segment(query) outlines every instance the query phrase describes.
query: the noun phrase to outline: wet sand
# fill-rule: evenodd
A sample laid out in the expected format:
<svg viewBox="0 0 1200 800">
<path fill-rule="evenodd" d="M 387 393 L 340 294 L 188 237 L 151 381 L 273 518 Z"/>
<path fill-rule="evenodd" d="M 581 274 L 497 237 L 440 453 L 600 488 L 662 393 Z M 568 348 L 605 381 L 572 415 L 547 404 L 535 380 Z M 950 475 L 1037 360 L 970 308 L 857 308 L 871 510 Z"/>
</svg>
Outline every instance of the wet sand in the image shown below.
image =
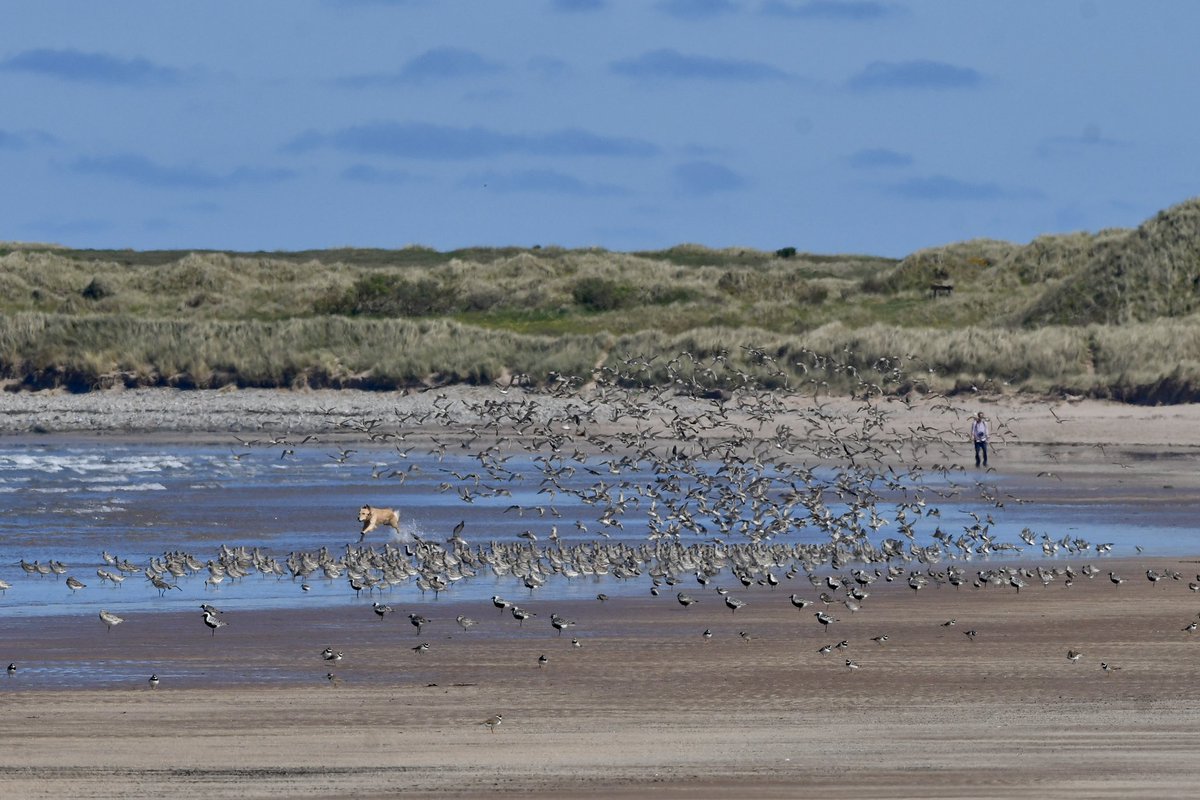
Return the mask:
<svg viewBox="0 0 1200 800">
<path fill-rule="evenodd" d="M 903 581 L 875 583 L 857 614 L 839 607 L 827 632 L 812 617 L 819 604 L 797 611 L 787 595 L 818 599 L 804 573 L 775 587 L 740 585 L 725 573 L 705 588 L 690 579 L 656 597 L 543 602 L 516 590 L 509 597 L 539 614 L 523 626 L 486 603 L 457 604 L 451 595 L 377 619 L 368 604 L 313 610 L 227 612 L 228 626 L 211 635 L 196 613 L 132 615 L 109 633 L 97 618 L 5 619 L 2 658 L 18 663 L 16 675 L 0 676 L 6 714 L 0 715 L 0 791 L 11 797 L 140 797 L 219 798 L 435 796 L 640 797 L 1193 797 L 1200 739 L 1200 634 L 1182 631 L 1200 609 L 1198 559 L 1060 558 L 1027 565 L 1098 567 L 1098 576 L 1023 588 L 929 586 L 915 593 Z M 1141 409 L 1103 404 L 1037 404 L 987 405 L 990 416 L 1013 420 L 1014 441 L 997 449 L 997 468 L 1016 471 L 1044 497 L 1078 498 L 1082 488 L 1195 502 L 1197 482 L 1189 460 L 1147 456 L 1191 453 L 1200 443 L 1197 408 Z M 44 688 L 27 661 L 52 670 L 56 653 L 77 661 L 80 650 L 94 654 L 94 668 L 128 676 L 101 689 Z M 1060 477 L 1037 477 L 1040 444 L 1078 445 L 1077 463 L 1054 465 Z M 713 589 L 723 584 L 747 604 L 731 613 Z M 0 403 L 4 420 L 20 420 L 25 396 Z M 156 690 L 145 681 L 158 664 L 177 665 Z M 578 623 L 559 637 L 547 622 L 552 611 Z M 432 621 L 419 636 L 404 614 L 418 610 Z M 325 646 L 344 651 L 344 660 L 332 668 L 319 655 Z M 1154 586 L 1144 575 L 1148 568 L 1181 573 Z M 682 588 L 700 601 L 686 610 L 673 597 Z M 459 613 L 479 621 L 465 633 L 453 621 Z M 1119 460 L 1122 447 L 1148 458 L 1132 464 Z M 493 733 L 479 723 L 498 712 L 504 719 Z M 821 655 L 817 648 L 843 640 L 848 648 Z M 98 435 L 133 436 L 116 424 Z M 989 564 L 962 561 L 969 575 Z M 1106 576 L 1111 569 L 1127 580 L 1117 587 Z M 1068 648 L 1084 653 L 1076 664 L 1066 659 Z"/>
<path fill-rule="evenodd" d="M 815 600 L 817 592 L 802 575 L 777 587 L 737 588 L 747 605 L 730 613 L 712 588 L 683 587 L 700 601 L 685 610 L 673 596 L 545 603 L 527 601 L 540 615 L 523 626 L 485 604 L 426 603 L 420 610 L 432 621 L 419 637 L 401 611 L 379 622 L 369 608 L 235 613 L 213 637 L 196 616 L 161 614 L 129 619 L 108 634 L 98 620 L 27 621 L 9 629 L 5 649 L 29 653 L 48 646 L 94 651 L 96 663 L 170 661 L 203 674 L 180 679 L 165 671 L 156 690 L 141 676 L 109 689 L 40 691 L 25 671 L 5 679 L 0 782 L 9 797 L 160 796 L 167 786 L 174 797 L 478 796 L 504 794 L 556 797 L 888 796 L 1194 797 L 1194 755 L 1199 752 L 1200 636 L 1180 630 L 1196 615 L 1195 562 L 1109 562 L 1094 579 L 1077 579 L 1074 586 L 909 589 L 902 581 L 877 587 L 858 613 L 840 610 L 829 632 L 787 600 L 792 591 Z M 1154 586 L 1143 576 L 1146 567 L 1178 569 L 1186 579 Z M 320 651 L 329 645 L 346 653 L 331 684 Z M 578 623 L 559 637 L 546 620 L 553 610 Z M 498 712 L 504 718 L 493 734 L 478 723 Z M 464 633 L 453 620 L 460 612 L 479 622 Z M 1119 588 L 1108 581 L 1108 567 L 1128 578 Z M 820 655 L 818 648 L 843 640 L 849 647 Z M 1085 654 L 1074 665 L 1065 657 L 1069 648 Z M 409 649 L 423 640 L 431 645 L 425 654 Z"/>
</svg>

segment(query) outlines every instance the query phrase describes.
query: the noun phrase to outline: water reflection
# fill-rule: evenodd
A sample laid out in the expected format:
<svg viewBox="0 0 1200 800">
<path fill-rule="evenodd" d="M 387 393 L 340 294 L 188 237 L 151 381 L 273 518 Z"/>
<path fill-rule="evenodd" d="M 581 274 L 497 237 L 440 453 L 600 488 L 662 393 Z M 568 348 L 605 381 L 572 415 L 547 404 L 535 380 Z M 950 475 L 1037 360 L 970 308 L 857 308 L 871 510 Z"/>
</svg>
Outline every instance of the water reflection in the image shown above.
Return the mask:
<svg viewBox="0 0 1200 800">
<path fill-rule="evenodd" d="M 666 499 L 689 518 L 679 535 L 680 542 L 741 541 L 763 521 L 714 509 L 715 498 L 759 481 L 777 499 L 787 492 L 789 476 L 769 466 L 758 474 L 725 481 L 727 465 L 707 464 L 691 476 L 634 461 L 596 463 L 582 456 L 536 455 L 517 449 L 483 470 L 478 455 L 409 446 L 398 460 L 396 448 L 355 445 L 350 452 L 328 446 L 241 449 L 217 445 L 116 444 L 102 441 L 14 444 L 0 449 L 0 579 L 12 586 L 0 596 L 0 607 L 9 616 L 94 614 L 108 605 L 127 611 L 195 609 L 200 601 L 233 603 L 242 608 L 371 604 L 372 593 L 351 591 L 345 578 L 252 576 L 211 586 L 202 572 L 178 580 L 178 590 L 159 591 L 138 573 L 115 585 L 97 575 L 96 569 L 112 569 L 100 556 L 104 552 L 143 566 L 164 553 L 182 551 L 203 562 L 216 558 L 220 546 L 256 548 L 279 560 L 296 551 L 327 549 L 336 555 L 358 540 L 357 510 L 364 504 L 400 508 L 404 536 L 372 532 L 366 545 L 422 539 L 444 543 L 461 522 L 462 538 L 473 545 L 535 541 L 539 547 L 610 541 L 644 545 L 651 530 L 666 530 Z M 994 538 L 1040 557 L 1043 543 L 1082 538 L 1092 543 L 1112 542 L 1114 554 L 1186 555 L 1200 551 L 1193 503 L 1165 504 L 1127 500 L 1090 503 L 1010 503 L 1001 508 L 972 491 L 946 492 L 945 478 L 900 476 L 897 486 L 873 485 L 881 497 L 874 541 L 890 537 L 907 541 L 897 528 L 910 524 L 913 543 L 934 545 L 936 533 L 955 535 L 984 518 Z M 647 592 L 651 580 L 645 573 L 622 581 L 609 577 L 553 578 L 536 591 L 549 598 Z M 447 588 L 459 600 L 528 593 L 519 580 L 482 571 Z M 799 505 L 773 529 L 772 543 L 821 543 L 828 537 Z M 61 575 L 27 575 L 20 561 L 45 563 L 56 559 L 88 587 L 72 594 Z M 408 582 L 388 589 L 386 602 L 435 602 L 433 595 Z M 898 508 L 918 495 L 941 515 L 901 515 Z M 986 477 L 997 494 L 1023 490 L 1016 479 L 997 472 Z M 845 514 L 853 499 L 830 492 L 824 503 L 833 516 Z M 815 477 L 818 483 L 837 480 L 829 469 Z"/>
</svg>

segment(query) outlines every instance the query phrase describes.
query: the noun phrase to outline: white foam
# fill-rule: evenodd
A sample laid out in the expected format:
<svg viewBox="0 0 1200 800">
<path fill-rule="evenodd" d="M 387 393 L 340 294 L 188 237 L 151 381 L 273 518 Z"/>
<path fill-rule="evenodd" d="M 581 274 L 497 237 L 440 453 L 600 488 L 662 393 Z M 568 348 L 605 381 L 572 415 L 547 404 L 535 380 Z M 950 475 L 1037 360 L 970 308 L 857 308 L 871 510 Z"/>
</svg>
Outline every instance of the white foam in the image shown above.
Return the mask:
<svg viewBox="0 0 1200 800">
<path fill-rule="evenodd" d="M 100 492 L 124 492 L 147 491 L 165 491 L 166 487 L 160 483 L 136 483 L 134 484 L 123 484 L 97 485 L 89 487 L 89 491 Z"/>
<path fill-rule="evenodd" d="M 69 453 L 65 454 L 12 452 L 0 456 L 0 472 L 31 471 L 53 474 L 67 472 L 85 476 L 98 474 L 105 475 L 126 475 L 163 472 L 169 470 L 188 469 L 191 465 L 190 461 L 168 453 L 128 454 Z"/>
</svg>

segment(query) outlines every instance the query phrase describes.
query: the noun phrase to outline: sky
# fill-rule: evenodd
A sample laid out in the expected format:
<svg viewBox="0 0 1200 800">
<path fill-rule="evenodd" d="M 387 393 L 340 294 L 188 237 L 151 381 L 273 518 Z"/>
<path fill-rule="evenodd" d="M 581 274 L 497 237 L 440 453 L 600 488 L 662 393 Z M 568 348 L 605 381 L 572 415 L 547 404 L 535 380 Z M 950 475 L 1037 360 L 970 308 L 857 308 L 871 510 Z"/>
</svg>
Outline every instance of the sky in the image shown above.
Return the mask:
<svg viewBox="0 0 1200 800">
<path fill-rule="evenodd" d="M 564 246 L 633 251 L 685 244 L 900 257 L 919 249 L 978 237 L 1026 243 L 1038 235 L 1134 226 L 1163 209 L 1200 194 L 1198 2 L 1191 0 L 334 0 L 113 0 L 0 0 L 0 241 L 50 242 L 83 248 L 285 250 L 336 247 Z"/>
</svg>

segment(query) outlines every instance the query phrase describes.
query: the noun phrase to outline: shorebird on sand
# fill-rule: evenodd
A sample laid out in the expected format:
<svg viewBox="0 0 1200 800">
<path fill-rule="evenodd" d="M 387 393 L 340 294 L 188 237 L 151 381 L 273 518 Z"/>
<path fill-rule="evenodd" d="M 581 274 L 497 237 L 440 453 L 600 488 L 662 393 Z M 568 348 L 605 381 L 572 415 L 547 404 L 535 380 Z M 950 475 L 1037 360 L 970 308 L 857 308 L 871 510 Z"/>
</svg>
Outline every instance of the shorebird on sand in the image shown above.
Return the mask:
<svg viewBox="0 0 1200 800">
<path fill-rule="evenodd" d="M 203 612 L 203 620 L 205 625 L 209 627 L 211 631 L 211 635 L 215 636 L 215 633 L 218 628 L 226 626 L 228 623 L 220 619 L 212 613 L 208 611 Z"/>
<path fill-rule="evenodd" d="M 124 619 L 112 613 L 102 609 L 99 613 L 99 617 L 106 625 L 110 633 L 114 626 L 118 625 L 124 621 Z"/>
</svg>

